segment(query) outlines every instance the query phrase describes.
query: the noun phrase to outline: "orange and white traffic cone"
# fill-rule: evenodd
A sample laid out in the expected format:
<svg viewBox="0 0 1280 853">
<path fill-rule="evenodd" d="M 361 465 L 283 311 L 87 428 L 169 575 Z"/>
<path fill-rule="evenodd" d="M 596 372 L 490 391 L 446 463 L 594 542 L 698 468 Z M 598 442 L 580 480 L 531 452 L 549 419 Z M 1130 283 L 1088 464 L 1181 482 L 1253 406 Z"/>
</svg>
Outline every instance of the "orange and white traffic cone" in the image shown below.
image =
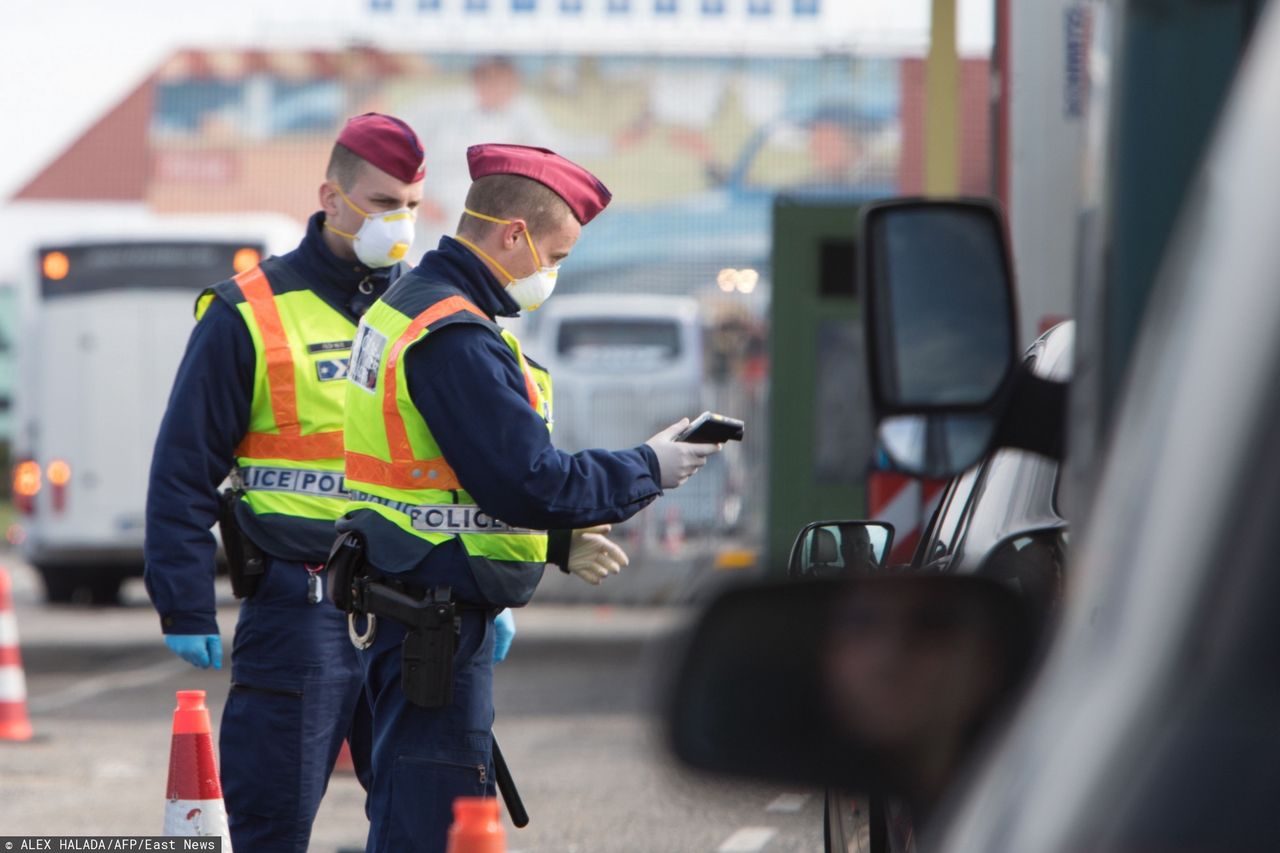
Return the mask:
<svg viewBox="0 0 1280 853">
<path fill-rule="evenodd" d="M 457 797 L 453 803 L 454 822 L 449 830 L 446 853 L 506 853 L 505 832 L 499 818 L 499 807 L 496 797 Z"/>
<path fill-rule="evenodd" d="M 201 690 L 176 691 L 178 705 L 174 712 L 166 806 L 163 834 L 167 836 L 222 837 L 222 851 L 231 851 L 227 820 L 214 753 L 209 713 L 205 705 L 205 691 Z"/>
<path fill-rule="evenodd" d="M 33 730 L 28 716 L 26 683 L 19 650 L 17 624 L 12 599 L 12 584 L 7 569 L 0 564 L 0 741 L 29 741 L 33 736 Z"/>
</svg>

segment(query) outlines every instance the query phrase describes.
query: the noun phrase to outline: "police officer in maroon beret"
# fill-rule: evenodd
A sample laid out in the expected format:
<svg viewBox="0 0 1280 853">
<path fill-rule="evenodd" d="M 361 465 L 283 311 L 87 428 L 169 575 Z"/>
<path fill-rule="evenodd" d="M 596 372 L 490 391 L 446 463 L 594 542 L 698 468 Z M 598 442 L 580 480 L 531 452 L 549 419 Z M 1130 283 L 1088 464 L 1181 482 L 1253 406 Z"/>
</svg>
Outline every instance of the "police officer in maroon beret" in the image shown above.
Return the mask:
<svg viewBox="0 0 1280 853">
<path fill-rule="evenodd" d="M 223 653 L 214 601 L 215 541 L 210 529 L 218 515 L 237 594 L 243 598 L 231 653 L 231 690 L 221 719 L 220 746 L 222 779 L 233 847 L 240 851 L 306 851 L 313 821 L 343 740 L 349 739 L 358 776 L 368 788 L 369 709 L 363 697 L 361 672 L 341 614 L 324 602 L 325 563 L 336 519 L 344 507 L 342 415 L 350 350 L 359 318 L 404 269 L 425 174 L 423 149 L 413 130 L 400 119 L 372 113 L 350 119 L 337 137 L 304 239 L 296 249 L 206 290 L 197 301 L 197 322 L 180 366 L 155 448 L 147 502 L 145 581 L 170 649 L 197 668 L 221 668 Z M 218 487 L 230 473 L 234 489 L 220 501 Z"/>
<path fill-rule="evenodd" d="M 354 348 L 345 415 L 346 476 L 350 495 L 335 553 L 360 549 L 372 588 L 387 601 L 403 595 L 420 605 L 382 613 L 361 655 L 375 720 L 369 851 L 444 851 L 455 797 L 492 794 L 492 675 L 496 612 L 528 602 L 548 561 L 575 573 L 582 565 L 606 573 L 619 571 L 620 559 L 603 534 L 697 472 L 718 446 L 675 441 L 687 418 L 629 450 L 562 453 L 550 442 L 553 404 L 550 379 L 498 320 L 536 308 L 551 297 L 559 274 L 585 226 L 609 204 L 611 194 L 593 174 L 546 149 L 494 144 L 473 146 L 468 153 L 472 181 L 455 237 L 444 237 L 413 271 L 398 280 L 362 319 Z M 432 652 L 441 641 L 451 653 L 438 666 Z M 363 598 L 368 610 L 378 616 L 372 593 Z"/>
</svg>

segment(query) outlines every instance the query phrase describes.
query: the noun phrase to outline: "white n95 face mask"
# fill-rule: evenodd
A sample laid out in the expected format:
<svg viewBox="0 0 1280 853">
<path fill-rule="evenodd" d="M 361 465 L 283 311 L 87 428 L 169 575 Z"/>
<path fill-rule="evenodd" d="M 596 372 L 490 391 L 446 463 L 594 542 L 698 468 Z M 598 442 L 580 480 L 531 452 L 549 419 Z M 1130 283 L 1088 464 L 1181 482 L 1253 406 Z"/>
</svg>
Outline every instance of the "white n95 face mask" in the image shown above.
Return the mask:
<svg viewBox="0 0 1280 853">
<path fill-rule="evenodd" d="M 352 240 L 354 253 L 362 263 L 372 268 L 383 268 L 396 264 L 405 258 L 414 238 L 415 226 L 415 214 L 407 207 L 379 213 L 367 213 L 353 203 L 341 189 L 335 185 L 335 189 L 349 206 L 364 217 L 364 221 L 355 235 L 340 231 L 326 222 L 325 227 L 335 233 Z"/>
<path fill-rule="evenodd" d="M 534 311 L 552 295 L 557 282 L 559 266 L 555 267 L 540 267 L 535 273 L 520 279 L 509 282 L 506 286 L 506 291 L 523 310 Z"/>
<path fill-rule="evenodd" d="M 506 292 L 521 309 L 528 311 L 534 311 L 553 294 L 558 277 L 559 265 L 548 267 L 543 266 L 535 246 L 527 229 L 523 233 L 535 263 L 535 272 L 522 278 L 515 279 L 493 258 L 469 240 L 460 236 L 455 237 L 496 267 L 508 280 L 505 285 Z M 501 224 L 510 224 L 512 220 L 501 219 L 483 214 L 464 208 L 465 214 L 484 220 Z"/>
</svg>

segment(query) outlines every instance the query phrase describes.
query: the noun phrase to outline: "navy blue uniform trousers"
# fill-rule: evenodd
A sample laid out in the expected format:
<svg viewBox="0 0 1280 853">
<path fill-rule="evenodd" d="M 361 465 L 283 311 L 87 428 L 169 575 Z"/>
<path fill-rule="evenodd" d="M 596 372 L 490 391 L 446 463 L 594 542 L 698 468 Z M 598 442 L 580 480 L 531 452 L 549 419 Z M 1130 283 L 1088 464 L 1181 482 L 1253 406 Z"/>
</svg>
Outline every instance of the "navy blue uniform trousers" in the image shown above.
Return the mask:
<svg viewBox="0 0 1280 853">
<path fill-rule="evenodd" d="M 347 633 L 346 616 L 326 599 L 312 605 L 306 601 L 308 574 L 302 563 L 271 559 L 255 596 L 242 602 L 231 657 L 232 683 L 220 725 L 221 774 L 232 844 L 236 851 L 307 851 L 313 821 L 344 739 L 349 739 L 357 775 L 367 791 L 370 779 L 371 717 L 363 691 L 361 667 Z"/>
<path fill-rule="evenodd" d="M 452 819 L 451 802 L 458 796 L 494 796 L 496 791 L 491 754 L 493 711 L 492 684 L 494 633 L 492 612 L 470 610 L 461 612 L 461 628 L 454 657 L 453 700 L 448 707 L 425 709 L 407 701 L 400 686 L 400 658 L 404 627 L 389 619 L 378 619 L 376 639 L 370 648 L 358 653 L 363 664 L 369 700 L 379 723 L 372 752 L 374 786 L 367 799 L 371 824 L 366 853 L 444 853 Z"/>
</svg>

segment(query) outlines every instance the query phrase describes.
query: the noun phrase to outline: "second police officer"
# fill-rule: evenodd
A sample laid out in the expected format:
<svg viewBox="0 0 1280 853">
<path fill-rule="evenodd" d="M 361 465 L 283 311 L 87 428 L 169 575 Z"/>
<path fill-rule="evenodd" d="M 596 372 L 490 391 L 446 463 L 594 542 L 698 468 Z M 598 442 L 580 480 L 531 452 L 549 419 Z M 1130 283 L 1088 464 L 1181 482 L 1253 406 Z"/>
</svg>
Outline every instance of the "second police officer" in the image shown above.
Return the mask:
<svg viewBox="0 0 1280 853">
<path fill-rule="evenodd" d="M 586 225 L 609 204 L 610 192 L 590 172 L 547 150 L 513 145 L 474 145 L 467 153 L 472 182 L 456 238 L 444 237 L 413 271 L 399 279 L 362 319 L 354 347 L 345 416 L 346 476 L 352 499 L 337 526 L 343 532 L 334 553 L 359 550 L 370 582 L 357 609 L 375 613 L 374 590 L 398 609 L 383 610 L 362 659 L 375 720 L 368 851 L 444 851 L 455 796 L 492 794 L 492 678 L 495 610 L 528 602 L 549 560 L 569 569 L 587 563 L 607 572 L 617 568 L 601 530 L 585 531 L 630 517 L 696 472 L 719 446 L 676 442 L 683 420 L 636 447 L 621 451 L 589 450 L 570 455 L 550 443 L 550 384 L 545 373 L 527 360 L 517 339 L 494 321 L 536 308 L 552 294 L 558 271 Z"/>
<path fill-rule="evenodd" d="M 369 719 L 359 667 L 341 615 L 323 601 L 322 569 L 345 498 L 342 488 L 342 419 L 347 361 L 358 319 L 398 274 L 413 235 L 413 212 L 422 198 L 425 154 L 415 133 L 400 119 L 370 113 L 351 119 L 338 136 L 319 193 L 319 206 L 299 247 L 205 291 L 197 303 L 198 320 L 181 363 L 156 444 L 147 501 L 145 581 L 169 648 L 196 667 L 221 667 L 222 644 L 215 616 L 213 523 L 219 512 L 218 485 L 233 470 L 234 500 L 223 504 L 223 538 L 233 562 L 238 595 L 244 596 L 231 654 L 232 683 L 220 726 L 221 773 L 233 847 L 243 851 L 306 851 L 317 810 L 343 739 L 349 737 L 357 773 L 368 789 Z"/>
</svg>

